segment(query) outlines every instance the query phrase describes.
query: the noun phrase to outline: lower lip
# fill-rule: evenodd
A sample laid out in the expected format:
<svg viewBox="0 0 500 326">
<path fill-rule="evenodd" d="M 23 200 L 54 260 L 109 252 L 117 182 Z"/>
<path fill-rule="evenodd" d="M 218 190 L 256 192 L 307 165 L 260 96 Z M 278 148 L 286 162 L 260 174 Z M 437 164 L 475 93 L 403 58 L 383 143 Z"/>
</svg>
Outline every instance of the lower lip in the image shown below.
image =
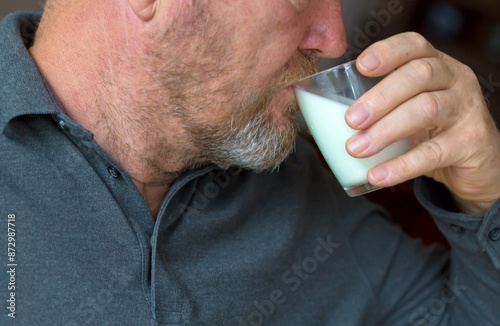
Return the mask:
<svg viewBox="0 0 500 326">
<path fill-rule="evenodd" d="M 290 100 L 291 97 L 295 97 L 295 90 L 294 86 L 289 86 L 285 87 L 276 93 L 279 94 L 285 97 L 287 101 Z"/>
<path fill-rule="evenodd" d="M 294 86 L 288 86 L 283 89 L 283 91 L 286 95 L 284 96 L 287 96 L 287 100 L 290 96 L 290 98 L 295 97 L 295 90 Z"/>
</svg>

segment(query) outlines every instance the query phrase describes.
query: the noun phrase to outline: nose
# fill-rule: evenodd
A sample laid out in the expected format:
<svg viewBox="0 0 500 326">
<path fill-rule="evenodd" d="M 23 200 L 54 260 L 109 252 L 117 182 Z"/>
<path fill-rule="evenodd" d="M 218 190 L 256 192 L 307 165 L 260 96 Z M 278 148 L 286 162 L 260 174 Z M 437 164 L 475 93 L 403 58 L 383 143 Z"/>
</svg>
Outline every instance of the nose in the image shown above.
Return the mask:
<svg viewBox="0 0 500 326">
<path fill-rule="evenodd" d="M 310 52 L 315 52 L 316 57 L 327 58 L 334 58 L 339 57 L 346 51 L 346 38 L 340 0 L 312 0 L 304 14 L 307 26 L 302 40 L 299 46 L 299 51 Z"/>
</svg>

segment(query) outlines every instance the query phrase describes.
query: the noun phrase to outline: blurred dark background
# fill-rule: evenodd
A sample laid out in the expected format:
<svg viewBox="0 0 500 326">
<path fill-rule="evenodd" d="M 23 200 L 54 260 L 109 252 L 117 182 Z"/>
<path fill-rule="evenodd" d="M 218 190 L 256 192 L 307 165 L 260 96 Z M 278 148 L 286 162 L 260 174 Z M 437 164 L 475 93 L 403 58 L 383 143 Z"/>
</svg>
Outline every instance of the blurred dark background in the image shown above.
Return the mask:
<svg viewBox="0 0 500 326">
<path fill-rule="evenodd" d="M 45 0 L 3 0 L 0 4 L 0 19 L 12 12 L 17 11 L 42 11 Z"/>
<path fill-rule="evenodd" d="M 322 61 L 322 67 L 327 68 L 356 58 L 363 49 L 374 42 L 405 31 L 415 31 L 421 33 L 437 48 L 471 67 L 477 75 L 492 114 L 498 123 L 500 119 L 500 0 L 429 0 L 425 1 L 411 0 L 343 0 L 344 17 L 348 42 L 348 50 L 342 58 Z M 378 191 L 366 196 L 371 200 L 383 205 L 406 232 L 413 236 L 421 237 L 426 243 L 437 241 L 447 244 L 426 212 L 419 205 L 414 198 L 412 180 L 398 186 Z M 44 0 L 7 0 L 0 3 L 0 19 L 11 12 L 21 10 L 42 11 Z"/>
</svg>

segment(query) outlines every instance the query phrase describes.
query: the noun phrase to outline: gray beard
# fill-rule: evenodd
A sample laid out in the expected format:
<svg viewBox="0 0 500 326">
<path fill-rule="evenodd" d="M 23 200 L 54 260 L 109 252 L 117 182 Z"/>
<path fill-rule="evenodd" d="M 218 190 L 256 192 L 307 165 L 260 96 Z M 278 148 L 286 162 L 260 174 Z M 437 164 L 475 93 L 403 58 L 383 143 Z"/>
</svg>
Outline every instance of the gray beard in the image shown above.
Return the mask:
<svg viewBox="0 0 500 326">
<path fill-rule="evenodd" d="M 210 133 L 202 132 L 194 132 L 194 134 L 199 134 L 192 140 L 196 147 L 200 149 L 201 156 L 206 157 L 207 161 L 216 165 L 221 168 L 228 168 L 232 166 L 236 166 L 257 171 L 270 170 L 274 170 L 293 152 L 298 128 L 298 123 L 293 115 L 287 115 L 287 123 L 283 126 L 277 126 L 268 112 L 263 112 L 253 117 L 244 125 L 237 129 L 229 128 L 221 128 Z M 192 135 L 194 129 L 188 129 Z M 200 135 L 202 133 L 206 134 L 203 136 Z"/>
<path fill-rule="evenodd" d="M 296 100 L 291 99 L 289 103 L 284 103 L 279 93 L 284 88 L 279 87 L 270 91 L 266 90 L 249 98 L 245 101 L 241 98 L 233 98 L 233 103 L 227 103 L 226 114 L 209 122 L 202 115 L 198 115 L 194 112 L 189 113 L 183 112 L 183 128 L 189 137 L 190 142 L 199 153 L 198 157 L 221 168 L 225 169 L 232 166 L 259 171 L 275 169 L 293 152 L 298 129 L 298 123 L 296 117 L 298 106 Z M 270 106 L 274 98 L 274 105 Z"/>
</svg>

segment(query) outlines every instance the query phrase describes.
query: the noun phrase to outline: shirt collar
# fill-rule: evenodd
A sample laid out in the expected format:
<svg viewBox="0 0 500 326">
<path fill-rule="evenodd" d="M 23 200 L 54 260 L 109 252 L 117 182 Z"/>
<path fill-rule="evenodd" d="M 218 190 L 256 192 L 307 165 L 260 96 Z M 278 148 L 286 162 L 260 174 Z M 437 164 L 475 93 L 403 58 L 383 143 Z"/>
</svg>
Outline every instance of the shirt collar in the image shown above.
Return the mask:
<svg viewBox="0 0 500 326">
<path fill-rule="evenodd" d="M 8 124 L 14 118 L 26 115 L 53 114 L 62 112 L 54 100 L 53 94 L 28 52 L 28 48 L 33 44 L 36 31 L 41 18 L 41 13 L 32 13 L 20 12 L 8 16 L 0 22 L 0 135 Z"/>
</svg>

